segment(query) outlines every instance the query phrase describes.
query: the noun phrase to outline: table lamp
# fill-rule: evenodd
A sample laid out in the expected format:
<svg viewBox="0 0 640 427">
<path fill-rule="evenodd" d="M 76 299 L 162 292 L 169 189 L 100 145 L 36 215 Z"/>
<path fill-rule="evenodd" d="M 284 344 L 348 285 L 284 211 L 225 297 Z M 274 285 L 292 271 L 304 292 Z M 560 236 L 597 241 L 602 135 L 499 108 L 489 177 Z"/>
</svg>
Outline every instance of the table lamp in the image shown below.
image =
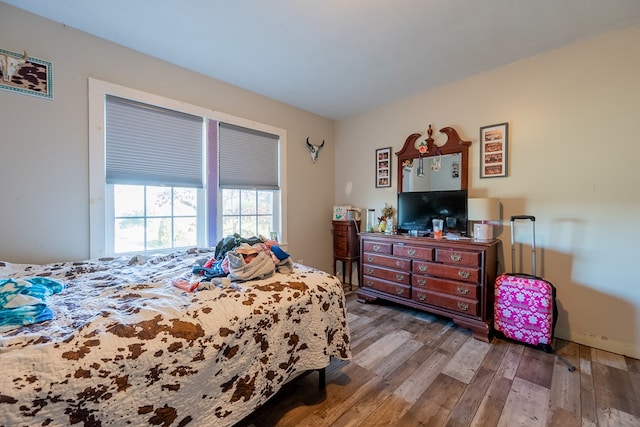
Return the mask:
<svg viewBox="0 0 640 427">
<path fill-rule="evenodd" d="M 475 223 L 473 226 L 473 237 L 477 240 L 493 240 L 493 226 L 487 221 L 496 221 L 500 219 L 500 209 L 499 200 L 495 198 L 470 198 L 468 201 L 468 221 L 480 221 L 480 223 Z"/>
</svg>

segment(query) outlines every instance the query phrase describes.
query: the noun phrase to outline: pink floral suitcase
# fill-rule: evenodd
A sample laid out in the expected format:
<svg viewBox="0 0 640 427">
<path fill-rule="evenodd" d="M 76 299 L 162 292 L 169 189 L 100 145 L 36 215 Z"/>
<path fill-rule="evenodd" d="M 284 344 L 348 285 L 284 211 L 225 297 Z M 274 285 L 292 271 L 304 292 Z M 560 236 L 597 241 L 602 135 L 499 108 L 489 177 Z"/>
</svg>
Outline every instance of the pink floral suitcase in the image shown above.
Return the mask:
<svg viewBox="0 0 640 427">
<path fill-rule="evenodd" d="M 551 284 L 542 279 L 511 274 L 502 274 L 496 279 L 495 290 L 494 328 L 501 332 L 508 338 L 536 346 L 541 345 L 551 345 L 552 341 L 554 321 L 553 306 L 554 292 Z"/>
<path fill-rule="evenodd" d="M 511 239 L 512 273 L 498 275 L 495 283 L 494 328 L 508 338 L 536 346 L 540 345 L 551 346 L 557 312 L 555 301 L 555 289 L 553 285 L 542 278 L 535 276 L 536 268 L 535 235 L 535 216 L 511 216 Z M 532 249 L 532 274 L 515 273 L 515 252 L 514 237 L 515 221 L 519 219 L 527 219 L 531 221 L 533 230 Z"/>
<path fill-rule="evenodd" d="M 558 313 L 556 302 L 556 291 L 554 286 L 543 278 L 536 276 L 535 223 L 535 216 L 511 216 L 511 239 L 512 273 L 502 274 L 496 278 L 495 287 L 494 312 L 494 329 L 502 334 L 507 338 L 534 346 L 539 346 L 543 351 L 553 353 L 552 347 L 553 335 Z M 515 223 L 519 219 L 526 219 L 531 222 L 533 235 L 532 242 L 532 274 L 515 273 L 515 231 L 514 233 Z M 573 372 L 576 368 L 561 356 L 556 357 L 568 366 L 568 370 Z"/>
</svg>

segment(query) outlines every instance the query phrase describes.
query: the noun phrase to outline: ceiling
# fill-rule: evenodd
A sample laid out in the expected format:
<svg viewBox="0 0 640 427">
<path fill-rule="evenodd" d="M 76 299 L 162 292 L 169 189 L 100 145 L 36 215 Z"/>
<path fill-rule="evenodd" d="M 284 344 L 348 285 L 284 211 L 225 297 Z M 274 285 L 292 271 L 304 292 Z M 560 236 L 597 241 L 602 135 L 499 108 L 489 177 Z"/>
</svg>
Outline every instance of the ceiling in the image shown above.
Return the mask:
<svg viewBox="0 0 640 427">
<path fill-rule="evenodd" d="M 2 0 L 7 3 L 41 16 L 157 58 L 331 119 L 344 119 L 428 89 L 609 31 L 640 23 L 640 0 L 285 0 L 113 0 L 103 1 L 71 0 Z"/>
</svg>

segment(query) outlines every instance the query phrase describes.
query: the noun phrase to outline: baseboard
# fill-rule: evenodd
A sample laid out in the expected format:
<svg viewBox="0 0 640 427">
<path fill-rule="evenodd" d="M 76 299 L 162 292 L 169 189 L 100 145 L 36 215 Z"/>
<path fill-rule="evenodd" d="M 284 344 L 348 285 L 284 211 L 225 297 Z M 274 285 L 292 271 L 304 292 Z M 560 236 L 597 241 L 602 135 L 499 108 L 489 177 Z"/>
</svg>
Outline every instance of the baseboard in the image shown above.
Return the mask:
<svg viewBox="0 0 640 427">
<path fill-rule="evenodd" d="M 584 345 L 599 349 L 613 353 L 628 356 L 633 358 L 640 359 L 640 345 L 636 345 L 590 334 L 583 334 L 572 332 L 568 330 L 556 328 L 555 335 L 558 338 Z"/>
</svg>

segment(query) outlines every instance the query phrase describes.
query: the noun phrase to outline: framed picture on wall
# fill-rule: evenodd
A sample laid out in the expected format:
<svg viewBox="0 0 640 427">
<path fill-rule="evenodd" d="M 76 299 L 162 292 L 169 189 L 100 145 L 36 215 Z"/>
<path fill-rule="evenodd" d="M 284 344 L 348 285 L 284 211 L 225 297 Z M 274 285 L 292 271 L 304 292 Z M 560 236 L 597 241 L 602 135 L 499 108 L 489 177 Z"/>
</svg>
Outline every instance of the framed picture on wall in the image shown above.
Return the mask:
<svg viewBox="0 0 640 427">
<path fill-rule="evenodd" d="M 480 128 L 480 178 L 507 177 L 507 171 L 508 127 L 508 123 L 494 124 L 496 125 L 485 126 Z"/>
<path fill-rule="evenodd" d="M 6 90 L 47 99 L 53 99 L 53 86 L 52 63 L 47 61 L 27 56 L 27 52 L 19 53 L 6 50 L 0 48 L 0 60 L 3 77 L 0 81 L 0 89 Z"/>
<path fill-rule="evenodd" d="M 391 147 L 384 148 L 376 149 L 376 188 L 385 187 L 391 187 Z"/>
</svg>

